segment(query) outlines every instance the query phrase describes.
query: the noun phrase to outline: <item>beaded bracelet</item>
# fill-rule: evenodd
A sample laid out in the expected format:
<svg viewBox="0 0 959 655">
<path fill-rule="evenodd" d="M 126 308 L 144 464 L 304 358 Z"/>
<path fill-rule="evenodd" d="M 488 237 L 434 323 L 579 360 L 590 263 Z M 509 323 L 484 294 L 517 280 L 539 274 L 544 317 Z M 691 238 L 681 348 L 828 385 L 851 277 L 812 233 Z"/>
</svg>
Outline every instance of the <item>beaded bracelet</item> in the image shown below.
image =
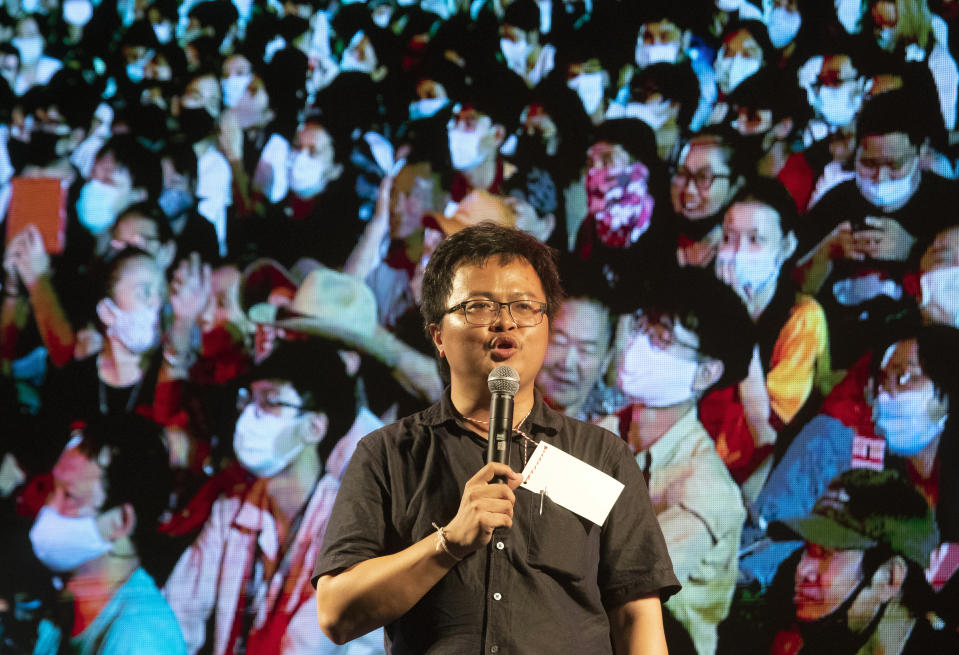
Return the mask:
<svg viewBox="0 0 959 655">
<path fill-rule="evenodd" d="M 452 558 L 458 562 L 462 561 L 463 557 L 458 557 L 449 550 L 446 535 L 446 528 L 438 526 L 434 521 L 432 525 L 437 531 L 437 537 L 435 549 L 437 551 L 441 549 Z"/>
</svg>

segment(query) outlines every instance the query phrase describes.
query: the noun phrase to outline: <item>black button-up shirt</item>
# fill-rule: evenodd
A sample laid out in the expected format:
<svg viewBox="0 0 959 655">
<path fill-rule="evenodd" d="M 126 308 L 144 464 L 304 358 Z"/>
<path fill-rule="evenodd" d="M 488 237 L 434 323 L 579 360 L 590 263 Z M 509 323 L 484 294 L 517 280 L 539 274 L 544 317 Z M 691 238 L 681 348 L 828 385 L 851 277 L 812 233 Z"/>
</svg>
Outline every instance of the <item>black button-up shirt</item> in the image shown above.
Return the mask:
<svg viewBox="0 0 959 655">
<path fill-rule="evenodd" d="M 519 428 L 536 441 L 543 440 L 621 481 L 626 486 L 601 527 L 538 495 L 517 488 L 512 529 L 496 529 L 488 547 L 465 557 L 403 617 L 386 626 L 387 653 L 456 653 L 611 653 L 607 611 L 644 596 L 657 593 L 664 599 L 680 589 L 640 471 L 625 443 L 601 428 L 571 419 L 547 407 L 537 392 L 533 409 Z M 347 469 L 332 512 L 312 580 L 372 558 L 399 552 L 434 532 L 432 522 L 445 526 L 457 513 L 465 484 L 485 463 L 486 441 L 460 424 L 447 392 L 441 403 L 371 434 L 362 439 Z M 509 464 L 519 472 L 536 446 L 517 433 L 509 447 Z"/>
</svg>

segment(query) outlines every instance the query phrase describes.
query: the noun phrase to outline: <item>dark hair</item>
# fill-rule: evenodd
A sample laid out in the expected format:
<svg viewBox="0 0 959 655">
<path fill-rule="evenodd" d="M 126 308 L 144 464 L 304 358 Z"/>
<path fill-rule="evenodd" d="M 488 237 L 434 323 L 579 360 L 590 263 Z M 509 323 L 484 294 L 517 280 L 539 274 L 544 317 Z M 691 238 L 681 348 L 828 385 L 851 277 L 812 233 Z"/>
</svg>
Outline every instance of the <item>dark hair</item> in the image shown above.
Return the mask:
<svg viewBox="0 0 959 655">
<path fill-rule="evenodd" d="M 700 89 L 698 80 L 689 62 L 684 61 L 680 63 L 669 63 L 661 62 L 650 65 L 636 72 L 630 83 L 631 94 L 637 89 L 647 83 L 651 83 L 654 89 L 658 91 L 665 100 L 677 102 L 681 105 L 676 122 L 685 129 L 689 124 L 697 108 L 700 98 Z"/>
<path fill-rule="evenodd" d="M 175 239 L 174 234 L 168 220 L 157 205 L 153 202 L 140 202 L 129 206 L 118 215 L 111 228 L 111 232 L 115 231 L 116 227 L 125 219 L 134 217 L 144 219 L 155 224 L 157 231 L 157 238 L 162 244 Z"/>
<path fill-rule="evenodd" d="M 864 137 L 872 135 L 886 135 L 894 133 L 905 133 L 911 144 L 917 147 L 921 146 L 930 135 L 928 127 L 921 121 L 916 119 L 916 101 L 910 94 L 900 89 L 881 94 L 870 98 L 862 107 L 856 125 L 856 134 L 857 144 L 861 144 Z"/>
<path fill-rule="evenodd" d="M 532 0 L 517 0 L 509 4 L 505 11 L 501 24 L 514 26 L 527 32 L 533 31 L 539 33 L 540 25 L 540 12 L 536 3 Z"/>
<path fill-rule="evenodd" d="M 127 246 L 121 250 L 111 254 L 96 264 L 93 277 L 96 281 L 95 289 L 97 290 L 96 301 L 108 297 L 112 298 L 114 289 L 124 269 L 129 262 L 137 258 L 143 257 L 153 262 L 153 257 L 145 251 L 135 246 Z"/>
<path fill-rule="evenodd" d="M 132 505 L 136 516 L 131 539 L 142 559 L 149 560 L 152 554 L 151 547 L 156 541 L 158 519 L 168 503 L 172 483 L 168 453 L 160 437 L 160 427 L 153 422 L 134 414 L 97 417 L 85 423 L 81 429 L 82 440 L 77 448 L 89 459 L 97 463 L 104 470 L 102 479 L 107 498 L 98 510 L 102 512 L 128 503 Z"/>
<path fill-rule="evenodd" d="M 560 273 L 560 279 L 566 294 L 565 301 L 574 300 L 584 300 L 596 302 L 608 310 L 609 341 L 606 345 L 611 347 L 615 340 L 616 325 L 619 317 L 611 307 L 615 304 L 610 297 L 612 291 L 604 274 L 602 264 L 595 259 L 584 260 L 574 253 L 562 253 L 559 258 L 558 266 Z"/>
<path fill-rule="evenodd" d="M 747 31 L 754 39 L 760 47 L 763 53 L 763 63 L 768 66 L 775 58 L 776 51 L 769 38 L 767 29 L 764 23 L 759 20 L 753 19 L 745 20 L 734 20 L 728 24 L 721 37 L 720 41 L 724 44 L 727 37 L 743 30 Z"/>
<path fill-rule="evenodd" d="M 786 188 L 776 178 L 756 177 L 750 181 L 734 195 L 729 207 L 737 203 L 750 202 L 757 202 L 767 206 L 774 210 L 779 218 L 779 225 L 784 236 L 790 232 L 795 232 L 799 219 L 795 202 Z"/>
<path fill-rule="evenodd" d="M 468 227 L 446 238 L 437 248 L 431 257 L 423 276 L 421 312 L 423 316 L 427 333 L 430 325 L 440 323 L 447 309 L 446 304 L 452 291 L 453 279 L 458 269 L 465 265 L 481 265 L 494 257 L 501 257 L 506 264 L 523 258 L 533 267 L 543 287 L 547 304 L 547 316 L 552 320 L 564 297 L 557 266 L 555 251 L 532 236 L 516 229 L 485 222 L 478 225 Z"/>
<path fill-rule="evenodd" d="M 744 107 L 757 110 L 766 109 L 771 111 L 774 124 L 787 117 L 793 119 L 793 132 L 807 123 L 813 114 L 804 91 L 792 80 L 776 69 L 762 69 L 742 82 L 726 97 L 730 107 Z"/>
<path fill-rule="evenodd" d="M 130 172 L 133 188 L 141 188 L 146 191 L 149 199 L 157 199 L 162 189 L 162 170 L 159 157 L 138 143 L 135 138 L 130 135 L 117 135 L 112 137 L 101 147 L 96 156 L 97 160 L 108 154 L 112 154 L 118 166 L 125 168 Z"/>
<path fill-rule="evenodd" d="M 349 377 L 333 343 L 317 338 L 310 338 L 295 341 L 278 340 L 272 352 L 240 381 L 246 384 L 259 380 L 273 379 L 289 382 L 301 397 L 305 410 L 325 413 L 330 421 L 327 434 L 317 448 L 323 462 L 336 443 L 348 430 L 355 418 L 356 408 L 355 388 L 353 380 Z"/>
<path fill-rule="evenodd" d="M 757 339 L 756 328 L 743 302 L 729 286 L 717 279 L 711 270 L 687 267 L 675 270 L 654 283 L 650 283 L 644 297 L 639 298 L 638 307 L 670 316 L 699 337 L 699 352 L 709 358 L 722 361 L 724 367 L 723 374 L 711 388 L 721 388 L 737 383 L 745 378 Z"/>
<path fill-rule="evenodd" d="M 742 139 L 739 134 L 726 125 L 713 125 L 705 127 L 689 138 L 684 147 L 691 144 L 714 145 L 722 150 L 725 155 L 726 162 L 730 169 L 730 183 L 734 183 L 737 178 L 750 176 L 755 166 L 755 161 L 747 160 L 745 156 L 746 148 L 741 147 Z"/>
</svg>

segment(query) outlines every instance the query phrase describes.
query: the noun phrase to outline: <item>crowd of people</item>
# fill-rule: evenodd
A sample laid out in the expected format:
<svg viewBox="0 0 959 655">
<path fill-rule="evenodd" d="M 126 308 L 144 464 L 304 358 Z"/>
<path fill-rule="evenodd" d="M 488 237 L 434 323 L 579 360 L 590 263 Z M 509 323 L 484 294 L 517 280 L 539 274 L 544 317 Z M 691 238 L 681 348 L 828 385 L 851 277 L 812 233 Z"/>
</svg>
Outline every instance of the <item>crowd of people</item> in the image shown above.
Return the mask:
<svg viewBox="0 0 959 655">
<path fill-rule="evenodd" d="M 536 391 L 552 407 L 617 434 L 635 453 L 682 590 L 663 604 L 671 653 L 956 653 L 959 631 L 959 427 L 959 260 L 959 3 L 954 0 L 195 0 L 7 0 L 0 5 L 0 214 L 4 223 L 0 352 L 0 552 L 0 654 L 380 653 L 385 647 L 381 629 L 337 646 L 319 629 L 312 576 L 343 473 L 363 436 L 444 398 L 450 374 L 423 319 L 487 308 L 423 304 L 423 271 L 440 242 L 467 227 L 489 222 L 523 231 L 555 249 L 564 292 L 550 297 L 549 343 Z"/>
</svg>

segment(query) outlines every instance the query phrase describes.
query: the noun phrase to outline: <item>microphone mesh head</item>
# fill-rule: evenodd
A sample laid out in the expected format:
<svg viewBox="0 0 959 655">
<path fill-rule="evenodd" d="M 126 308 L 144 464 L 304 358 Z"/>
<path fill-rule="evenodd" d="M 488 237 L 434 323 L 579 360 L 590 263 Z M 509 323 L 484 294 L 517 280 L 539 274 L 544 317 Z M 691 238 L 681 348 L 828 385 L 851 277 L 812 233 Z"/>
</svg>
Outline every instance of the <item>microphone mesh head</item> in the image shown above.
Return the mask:
<svg viewBox="0 0 959 655">
<path fill-rule="evenodd" d="M 513 397 L 518 391 L 520 384 L 520 379 L 516 370 L 509 366 L 504 365 L 496 368 L 488 375 L 488 387 L 491 393 L 505 393 Z"/>
</svg>

